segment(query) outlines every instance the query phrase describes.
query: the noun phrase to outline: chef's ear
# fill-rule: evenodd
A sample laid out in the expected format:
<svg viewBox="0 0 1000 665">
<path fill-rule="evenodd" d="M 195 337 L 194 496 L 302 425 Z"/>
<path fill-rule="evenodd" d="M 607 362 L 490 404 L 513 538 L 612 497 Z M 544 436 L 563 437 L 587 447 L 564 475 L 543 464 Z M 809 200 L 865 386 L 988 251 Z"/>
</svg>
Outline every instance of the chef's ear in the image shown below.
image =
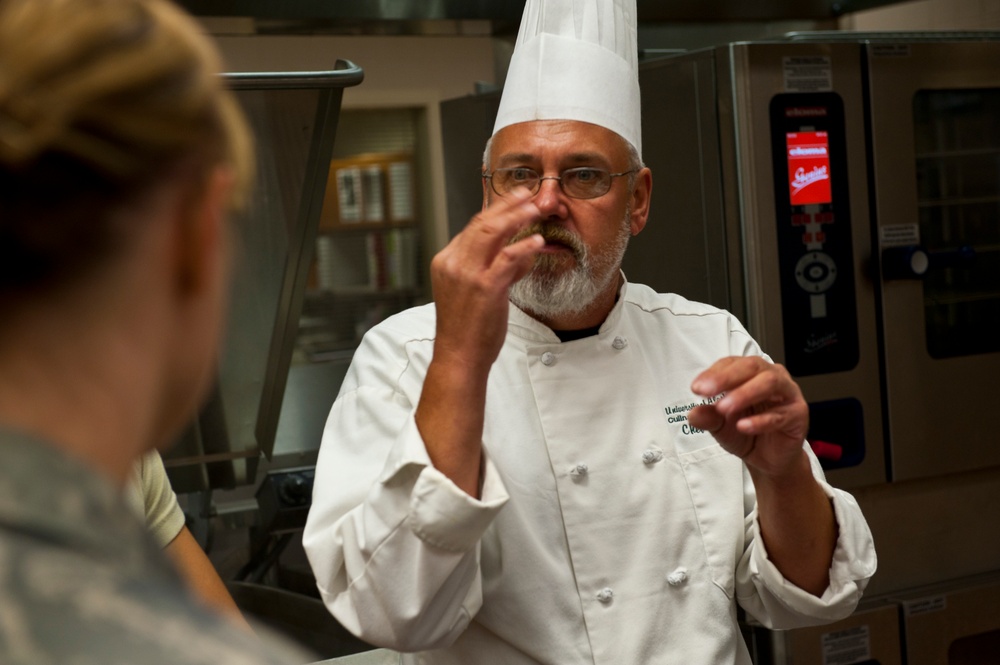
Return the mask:
<svg viewBox="0 0 1000 665">
<path fill-rule="evenodd" d="M 482 211 L 484 211 L 488 208 L 490 201 L 490 197 L 492 190 L 487 177 L 485 177 L 486 173 L 484 170 L 482 179 Z"/>
<path fill-rule="evenodd" d="M 652 184 L 651 170 L 645 166 L 636 174 L 631 196 L 630 228 L 632 236 L 636 236 L 642 231 L 648 219 L 650 204 Z"/>
</svg>

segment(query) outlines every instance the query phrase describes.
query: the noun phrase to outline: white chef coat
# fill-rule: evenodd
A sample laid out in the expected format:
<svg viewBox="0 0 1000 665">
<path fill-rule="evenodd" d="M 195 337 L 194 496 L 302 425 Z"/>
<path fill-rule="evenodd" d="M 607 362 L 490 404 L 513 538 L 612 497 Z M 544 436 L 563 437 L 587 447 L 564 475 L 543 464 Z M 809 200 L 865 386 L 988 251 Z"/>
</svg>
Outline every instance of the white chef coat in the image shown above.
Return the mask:
<svg viewBox="0 0 1000 665">
<path fill-rule="evenodd" d="M 433 350 L 434 306 L 413 309 L 388 319 L 365 335 L 324 431 L 304 543 L 325 604 L 344 626 L 372 644 L 420 655 L 403 655 L 403 663 L 565 664 L 750 663 L 736 620 L 737 603 L 766 626 L 789 628 L 839 619 L 851 613 L 876 565 L 872 537 L 853 497 L 822 483 L 834 506 L 839 532 L 829 587 L 820 599 L 788 583 L 767 558 L 757 525 L 753 487 L 743 463 L 686 421 L 685 413 L 702 400 L 688 389 L 696 375 L 722 356 L 762 354 L 757 345 L 730 313 L 634 284 L 624 284 L 616 305 L 596 336 L 564 343 L 549 329 L 511 305 L 507 339 L 489 377 L 483 444 L 485 455 L 481 500 L 470 498 L 433 467 L 412 417 Z M 818 462 L 812 457 L 814 473 L 823 480 Z"/>
</svg>

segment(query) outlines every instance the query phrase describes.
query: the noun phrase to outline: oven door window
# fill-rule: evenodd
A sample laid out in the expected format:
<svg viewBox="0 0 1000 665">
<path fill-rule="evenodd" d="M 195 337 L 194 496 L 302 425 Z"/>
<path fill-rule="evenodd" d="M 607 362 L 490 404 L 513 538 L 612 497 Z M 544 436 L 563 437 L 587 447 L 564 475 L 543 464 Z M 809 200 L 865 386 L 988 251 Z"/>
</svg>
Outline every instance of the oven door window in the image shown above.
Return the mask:
<svg viewBox="0 0 1000 665">
<path fill-rule="evenodd" d="M 1000 223 L 1000 115 L 1000 89 L 926 91 L 919 92 L 913 97 L 920 235 L 931 261 L 924 280 L 924 305 L 928 351 L 931 357 L 942 358 L 1000 352 Z"/>
</svg>

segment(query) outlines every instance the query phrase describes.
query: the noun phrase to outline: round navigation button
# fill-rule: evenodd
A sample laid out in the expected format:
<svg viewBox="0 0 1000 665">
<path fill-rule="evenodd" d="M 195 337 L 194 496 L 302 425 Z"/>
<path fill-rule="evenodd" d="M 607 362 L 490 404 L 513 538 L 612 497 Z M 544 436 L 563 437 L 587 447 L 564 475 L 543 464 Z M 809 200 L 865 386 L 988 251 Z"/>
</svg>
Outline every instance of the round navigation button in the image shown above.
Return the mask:
<svg viewBox="0 0 1000 665">
<path fill-rule="evenodd" d="M 822 293 L 830 288 L 836 280 L 837 267 L 835 262 L 829 255 L 822 252 L 809 252 L 801 257 L 795 267 L 795 280 L 802 289 L 812 294 Z"/>
</svg>

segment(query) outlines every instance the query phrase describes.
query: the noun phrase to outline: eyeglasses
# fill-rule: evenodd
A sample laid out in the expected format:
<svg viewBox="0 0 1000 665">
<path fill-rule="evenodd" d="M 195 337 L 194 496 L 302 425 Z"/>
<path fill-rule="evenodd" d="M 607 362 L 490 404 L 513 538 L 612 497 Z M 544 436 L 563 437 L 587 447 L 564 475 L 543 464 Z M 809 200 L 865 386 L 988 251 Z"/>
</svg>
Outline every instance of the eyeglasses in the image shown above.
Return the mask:
<svg viewBox="0 0 1000 665">
<path fill-rule="evenodd" d="M 521 167 L 495 169 L 492 174 L 482 174 L 483 179 L 490 180 L 493 191 L 501 197 L 518 188 L 525 188 L 533 194 L 538 192 L 543 180 L 557 180 L 563 193 L 571 198 L 588 199 L 602 196 L 610 190 L 613 178 L 636 173 L 635 169 L 618 173 L 611 173 L 603 169 L 591 167 L 577 167 L 564 170 L 557 176 L 541 176 L 533 169 Z"/>
</svg>

